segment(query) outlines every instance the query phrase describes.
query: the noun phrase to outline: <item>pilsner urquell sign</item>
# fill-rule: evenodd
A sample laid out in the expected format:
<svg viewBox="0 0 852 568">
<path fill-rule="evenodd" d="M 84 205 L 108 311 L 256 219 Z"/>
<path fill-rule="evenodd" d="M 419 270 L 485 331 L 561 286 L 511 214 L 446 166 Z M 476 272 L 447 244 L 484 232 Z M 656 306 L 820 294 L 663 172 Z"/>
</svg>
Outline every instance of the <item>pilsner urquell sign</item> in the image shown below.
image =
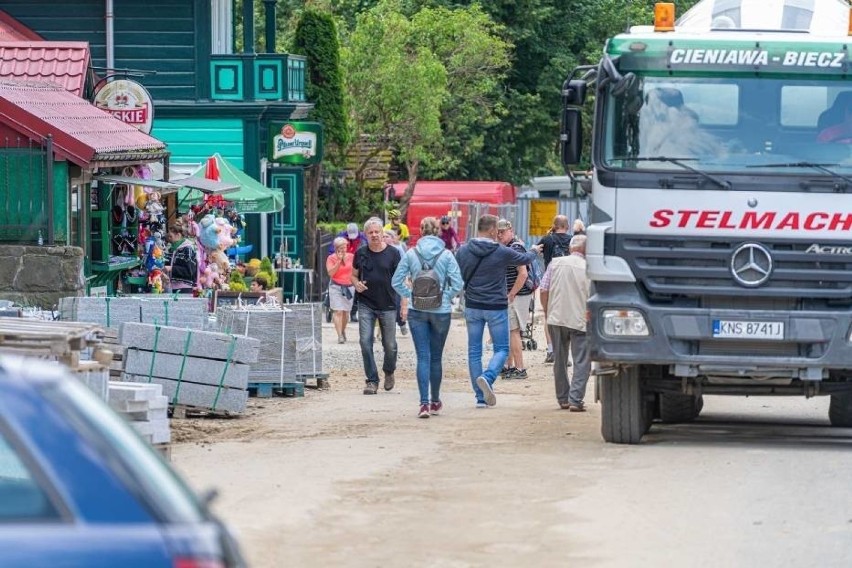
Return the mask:
<svg viewBox="0 0 852 568">
<path fill-rule="evenodd" d="M 295 165 L 309 165 L 321 162 L 323 155 L 323 133 L 322 124 L 315 122 L 290 122 L 281 123 L 272 123 L 269 128 L 270 134 L 270 140 L 268 158 L 271 162 Z"/>
</svg>

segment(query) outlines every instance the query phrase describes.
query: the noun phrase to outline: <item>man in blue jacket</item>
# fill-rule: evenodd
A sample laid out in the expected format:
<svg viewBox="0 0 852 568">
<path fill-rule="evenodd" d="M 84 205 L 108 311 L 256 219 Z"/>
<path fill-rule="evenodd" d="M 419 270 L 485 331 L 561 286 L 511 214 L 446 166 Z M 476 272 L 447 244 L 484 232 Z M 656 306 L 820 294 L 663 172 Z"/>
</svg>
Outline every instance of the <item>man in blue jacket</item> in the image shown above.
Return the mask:
<svg viewBox="0 0 852 568">
<path fill-rule="evenodd" d="M 505 276 L 507 267 L 525 265 L 535 261 L 540 248 L 537 244 L 529 252 L 523 253 L 501 245 L 497 240 L 498 232 L 498 217 L 486 214 L 479 219 L 477 227 L 478 235 L 460 248 L 456 257 L 464 280 L 465 308 L 465 317 L 468 333 L 468 366 L 478 408 L 496 405 L 496 398 L 493 391 L 493 384 L 500 372 L 509 352 L 508 299 Z M 494 350 L 486 370 L 482 364 L 482 346 L 484 329 L 487 324 L 492 341 Z"/>
</svg>

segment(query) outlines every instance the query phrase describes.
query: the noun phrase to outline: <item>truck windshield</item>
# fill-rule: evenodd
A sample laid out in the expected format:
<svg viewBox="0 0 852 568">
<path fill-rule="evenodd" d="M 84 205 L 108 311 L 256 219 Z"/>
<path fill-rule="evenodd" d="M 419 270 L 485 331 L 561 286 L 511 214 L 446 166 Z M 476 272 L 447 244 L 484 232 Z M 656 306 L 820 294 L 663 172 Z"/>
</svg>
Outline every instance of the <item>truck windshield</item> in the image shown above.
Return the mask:
<svg viewBox="0 0 852 568">
<path fill-rule="evenodd" d="M 673 160 L 688 160 L 691 167 L 704 172 L 716 172 L 753 174 L 785 172 L 824 176 L 852 174 L 852 85 L 826 79 L 775 79 L 763 77 L 721 78 L 683 78 L 640 76 L 636 88 L 621 96 L 607 95 L 601 137 L 603 146 L 598 153 L 606 169 L 655 170 L 682 170 Z M 823 169 L 815 169 L 811 164 L 819 164 Z"/>
</svg>

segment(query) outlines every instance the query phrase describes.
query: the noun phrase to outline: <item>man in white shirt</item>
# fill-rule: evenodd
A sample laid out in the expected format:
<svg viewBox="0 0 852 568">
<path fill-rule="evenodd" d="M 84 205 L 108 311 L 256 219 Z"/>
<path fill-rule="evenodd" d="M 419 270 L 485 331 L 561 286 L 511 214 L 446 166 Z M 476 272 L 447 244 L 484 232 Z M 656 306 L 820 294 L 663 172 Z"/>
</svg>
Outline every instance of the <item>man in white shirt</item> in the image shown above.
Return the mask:
<svg viewBox="0 0 852 568">
<path fill-rule="evenodd" d="M 590 355 L 586 332 L 586 315 L 590 286 L 586 273 L 586 235 L 575 235 L 569 243 L 569 255 L 553 259 L 545 272 L 540 285 L 540 296 L 542 307 L 547 315 L 546 320 L 553 344 L 554 360 L 554 377 L 557 400 L 561 408 L 574 412 L 585 411 L 584 398 L 591 367 Z M 569 348 L 574 361 L 572 378 L 569 384 L 567 372 Z"/>
</svg>

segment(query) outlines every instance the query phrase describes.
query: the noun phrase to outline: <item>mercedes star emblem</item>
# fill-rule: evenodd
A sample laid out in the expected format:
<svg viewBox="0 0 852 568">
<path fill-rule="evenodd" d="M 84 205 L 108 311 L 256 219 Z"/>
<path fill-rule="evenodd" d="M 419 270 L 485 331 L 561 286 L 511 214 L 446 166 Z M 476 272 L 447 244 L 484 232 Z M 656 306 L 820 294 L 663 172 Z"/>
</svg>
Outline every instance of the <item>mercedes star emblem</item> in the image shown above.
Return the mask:
<svg viewBox="0 0 852 568">
<path fill-rule="evenodd" d="M 732 254 L 730 268 L 734 280 L 745 287 L 756 287 L 762 285 L 769 279 L 773 266 L 771 254 L 764 246 L 754 243 L 747 243 L 738 247 Z"/>
</svg>

